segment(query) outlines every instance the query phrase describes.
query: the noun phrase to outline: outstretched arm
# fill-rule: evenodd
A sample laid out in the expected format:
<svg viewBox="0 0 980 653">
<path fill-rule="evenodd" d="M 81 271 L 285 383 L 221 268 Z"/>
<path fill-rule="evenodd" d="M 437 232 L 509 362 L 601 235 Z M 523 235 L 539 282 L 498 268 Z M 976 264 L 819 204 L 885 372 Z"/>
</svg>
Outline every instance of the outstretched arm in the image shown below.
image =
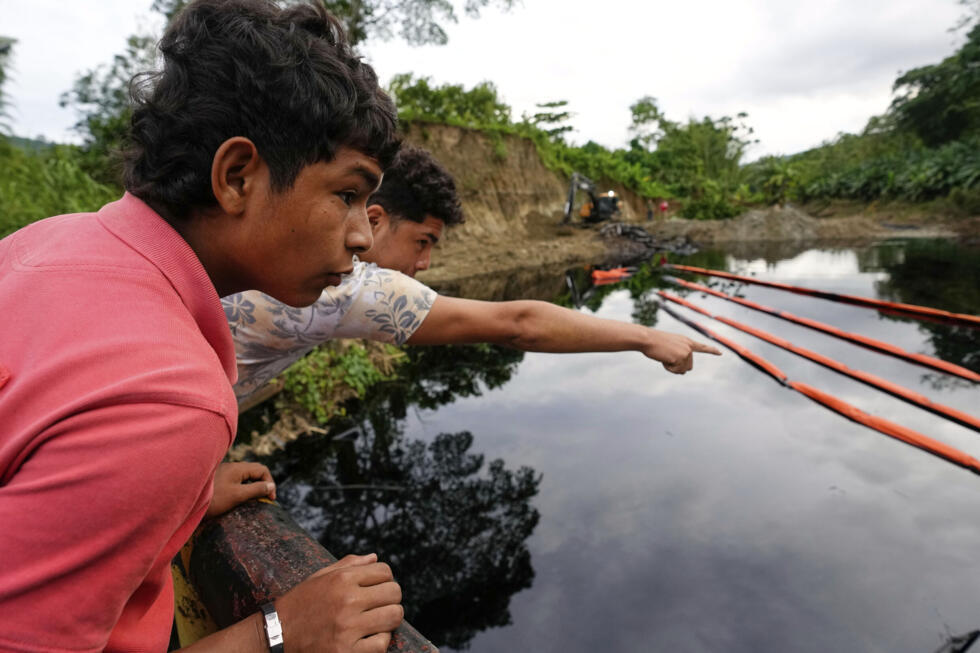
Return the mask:
<svg viewBox="0 0 980 653">
<path fill-rule="evenodd" d="M 661 362 L 668 371 L 682 374 L 693 367 L 693 352 L 721 355 L 719 350 L 686 337 L 634 324 L 601 318 L 541 301 L 486 302 L 438 296 L 425 319 L 406 343 L 415 345 L 489 342 L 529 351 L 559 353 L 583 352 L 638 351 L 650 358 Z"/>
<path fill-rule="evenodd" d="M 305 308 L 293 308 L 257 291 L 239 293 L 222 299 L 235 345 L 239 376 L 234 388 L 240 405 L 254 405 L 255 397 L 262 397 L 267 383 L 316 346 L 334 338 L 362 338 L 401 345 L 424 318 L 436 294 L 426 286 L 401 273 L 358 261 L 351 275 L 345 276 L 341 285 L 326 288 L 317 302 Z"/>
</svg>

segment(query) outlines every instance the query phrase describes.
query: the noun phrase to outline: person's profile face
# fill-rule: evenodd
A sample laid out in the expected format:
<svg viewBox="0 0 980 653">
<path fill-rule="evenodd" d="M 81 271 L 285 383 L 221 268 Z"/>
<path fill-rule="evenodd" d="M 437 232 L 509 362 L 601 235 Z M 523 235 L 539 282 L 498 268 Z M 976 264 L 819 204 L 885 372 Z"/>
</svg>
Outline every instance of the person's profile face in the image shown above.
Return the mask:
<svg viewBox="0 0 980 653">
<path fill-rule="evenodd" d="M 377 160 L 351 148 L 341 147 L 332 161 L 312 163 L 302 169 L 291 187 L 281 192 L 268 192 L 256 208 L 251 241 L 255 246 L 243 256 L 256 280 L 255 287 L 289 305 L 303 307 L 316 301 L 325 287 L 340 284 L 340 275 L 352 270 L 352 256 L 370 249 L 373 240 L 366 210 L 366 202 L 379 185 L 382 172 Z"/>
<path fill-rule="evenodd" d="M 363 258 L 382 267 L 392 269 L 413 277 L 419 272 L 429 268 L 432 249 L 442 236 L 445 225 L 443 221 L 427 214 L 421 223 L 406 219 L 395 219 L 387 218 L 381 226 L 375 230 L 375 243 Z"/>
</svg>

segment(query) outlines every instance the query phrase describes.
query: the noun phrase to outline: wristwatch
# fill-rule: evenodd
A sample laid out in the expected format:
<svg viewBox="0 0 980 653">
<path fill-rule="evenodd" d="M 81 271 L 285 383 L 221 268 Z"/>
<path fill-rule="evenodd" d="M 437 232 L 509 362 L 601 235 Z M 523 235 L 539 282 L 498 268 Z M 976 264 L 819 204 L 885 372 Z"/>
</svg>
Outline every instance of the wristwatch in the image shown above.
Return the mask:
<svg viewBox="0 0 980 653">
<path fill-rule="evenodd" d="M 264 617 L 264 628 L 270 653 L 283 653 L 284 649 L 283 644 L 283 637 L 281 624 L 274 603 L 271 602 L 263 605 L 261 609 Z"/>
</svg>

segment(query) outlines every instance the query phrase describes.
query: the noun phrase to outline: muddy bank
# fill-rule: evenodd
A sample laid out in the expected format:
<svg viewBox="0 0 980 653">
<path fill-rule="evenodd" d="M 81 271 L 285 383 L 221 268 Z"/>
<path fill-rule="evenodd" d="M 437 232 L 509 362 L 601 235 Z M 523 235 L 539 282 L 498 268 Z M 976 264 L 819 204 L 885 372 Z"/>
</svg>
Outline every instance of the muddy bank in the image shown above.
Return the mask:
<svg viewBox="0 0 980 653">
<path fill-rule="evenodd" d="M 546 220 L 542 217 L 534 223 L 534 230 L 498 233 L 491 237 L 475 238 L 466 233 L 450 233 L 434 254 L 432 268 L 418 276 L 421 280 L 448 294 L 485 299 L 514 296 L 507 284 L 519 284 L 522 277 L 533 279 L 541 268 L 553 268 L 557 271 L 569 267 L 627 258 L 635 253 L 635 244 L 626 239 L 602 237 L 598 226 L 585 228 L 560 226 L 560 213 Z M 632 223 L 645 229 L 661 244 L 687 242 L 703 248 L 722 244 L 737 254 L 740 249 L 768 252 L 766 257 L 787 258 L 821 242 L 871 242 L 891 238 L 957 238 L 980 243 L 980 218 L 954 221 L 938 221 L 928 215 L 920 222 L 906 218 L 897 223 L 892 215 L 861 214 L 816 218 L 799 208 L 789 206 L 749 211 L 735 219 L 720 221 L 697 221 L 677 219 Z M 535 287 L 529 283 L 525 289 L 529 298 L 554 296 L 557 289 Z M 509 273 L 528 271 L 511 279 L 494 280 L 494 274 Z"/>
</svg>

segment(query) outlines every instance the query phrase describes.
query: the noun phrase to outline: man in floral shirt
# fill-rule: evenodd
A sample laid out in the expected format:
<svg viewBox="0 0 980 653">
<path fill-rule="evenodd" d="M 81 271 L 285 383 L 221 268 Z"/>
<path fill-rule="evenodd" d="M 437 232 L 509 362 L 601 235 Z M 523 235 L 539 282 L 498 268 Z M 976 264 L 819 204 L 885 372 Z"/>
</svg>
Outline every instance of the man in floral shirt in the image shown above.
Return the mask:
<svg viewBox="0 0 980 653">
<path fill-rule="evenodd" d="M 561 353 L 597 351 L 639 351 L 663 364 L 668 371 L 681 374 L 692 368 L 694 352 L 721 354 L 718 350 L 681 336 L 634 324 L 598 318 L 541 301 L 485 302 L 440 296 L 413 278 L 417 272 L 428 268 L 431 250 L 446 227 L 463 222 L 463 215 L 452 177 L 427 151 L 404 146 L 385 173 L 380 188 L 369 200 L 368 214 L 375 242 L 339 285 L 327 287 L 314 305 L 295 309 L 255 290 L 241 293 L 222 299 L 235 343 L 239 376 L 235 391 L 240 404 L 254 395 L 261 387 L 317 345 L 333 338 L 362 338 L 396 344 L 450 344 L 490 342 L 525 350 Z"/>
</svg>

